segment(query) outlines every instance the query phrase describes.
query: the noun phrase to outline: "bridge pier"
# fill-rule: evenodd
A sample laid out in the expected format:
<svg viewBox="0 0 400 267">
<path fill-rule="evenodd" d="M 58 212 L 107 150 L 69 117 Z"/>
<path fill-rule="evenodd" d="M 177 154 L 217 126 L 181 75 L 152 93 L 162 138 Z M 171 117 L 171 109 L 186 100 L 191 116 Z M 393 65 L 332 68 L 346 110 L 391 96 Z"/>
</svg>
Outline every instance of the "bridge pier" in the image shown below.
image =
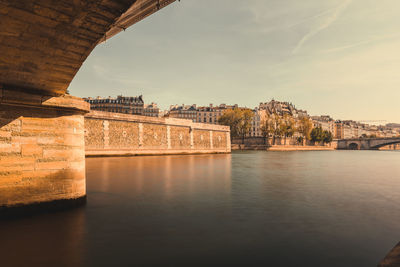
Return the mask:
<svg viewBox="0 0 400 267">
<path fill-rule="evenodd" d="M 32 205 L 40 203 L 75 202 L 84 199 L 86 194 L 85 175 L 84 126 L 84 114 L 89 111 L 89 105 L 79 98 L 73 97 L 68 95 L 57 97 L 0 89 L 0 211 L 13 207 Z"/>
</svg>

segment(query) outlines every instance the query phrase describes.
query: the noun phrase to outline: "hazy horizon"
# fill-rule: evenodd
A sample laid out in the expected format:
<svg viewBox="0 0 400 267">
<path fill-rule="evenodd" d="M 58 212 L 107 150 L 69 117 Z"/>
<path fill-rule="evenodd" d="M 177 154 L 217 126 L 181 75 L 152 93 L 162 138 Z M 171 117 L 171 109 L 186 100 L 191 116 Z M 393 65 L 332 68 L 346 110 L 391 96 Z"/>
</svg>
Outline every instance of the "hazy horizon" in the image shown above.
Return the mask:
<svg viewBox="0 0 400 267">
<path fill-rule="evenodd" d="M 329 115 L 336 119 L 371 120 L 383 120 L 400 123 L 398 104 L 400 100 L 400 76 L 397 72 L 400 67 L 400 35 L 397 31 L 400 25 L 400 2 L 393 0 L 328 0 L 324 1 L 312 0 L 305 1 L 287 0 L 252 0 L 246 1 L 232 0 L 204 1 L 184 0 L 168 6 L 97 47 L 84 64 L 69 87 L 70 94 L 83 97 L 114 96 L 121 94 L 130 96 L 143 95 L 145 103 L 156 102 L 163 110 L 174 104 L 193 104 L 204 105 L 224 103 L 252 107 L 272 99 L 291 102 L 297 107 L 308 111 L 309 115 Z"/>
</svg>

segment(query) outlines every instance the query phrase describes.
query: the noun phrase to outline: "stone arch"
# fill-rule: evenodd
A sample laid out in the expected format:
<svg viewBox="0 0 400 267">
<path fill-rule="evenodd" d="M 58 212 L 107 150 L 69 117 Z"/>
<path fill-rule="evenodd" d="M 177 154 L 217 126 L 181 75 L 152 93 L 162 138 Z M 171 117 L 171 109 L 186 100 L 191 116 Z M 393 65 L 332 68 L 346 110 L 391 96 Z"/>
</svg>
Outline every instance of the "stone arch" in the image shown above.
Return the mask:
<svg viewBox="0 0 400 267">
<path fill-rule="evenodd" d="M 359 150 L 360 149 L 359 144 L 353 142 L 349 144 L 348 147 L 350 150 Z"/>
<path fill-rule="evenodd" d="M 385 142 L 381 144 L 371 147 L 371 149 L 377 149 L 387 146 L 396 144 L 400 144 L 400 139 L 397 140 L 389 142 Z"/>
</svg>

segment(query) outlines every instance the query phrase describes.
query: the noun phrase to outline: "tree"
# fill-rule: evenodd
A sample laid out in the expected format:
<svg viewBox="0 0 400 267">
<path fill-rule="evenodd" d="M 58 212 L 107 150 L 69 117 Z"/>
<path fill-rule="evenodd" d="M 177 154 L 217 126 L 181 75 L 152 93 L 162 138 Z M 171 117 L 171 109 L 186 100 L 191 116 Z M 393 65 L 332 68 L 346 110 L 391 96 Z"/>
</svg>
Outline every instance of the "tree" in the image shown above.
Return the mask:
<svg viewBox="0 0 400 267">
<path fill-rule="evenodd" d="M 323 133 L 323 137 L 322 139 L 323 143 L 331 143 L 333 139 L 333 136 L 331 132 L 326 130 L 324 130 Z"/>
<path fill-rule="evenodd" d="M 240 112 L 240 119 L 238 125 L 238 132 L 239 134 L 242 138 L 242 142 L 244 145 L 244 140 L 246 136 L 249 132 L 251 128 L 252 118 L 253 120 L 254 115 L 253 111 L 249 109 L 241 109 Z"/>
<path fill-rule="evenodd" d="M 299 121 L 299 125 L 298 130 L 301 135 L 307 140 L 310 140 L 311 138 L 311 136 L 310 136 L 313 126 L 312 122 L 311 121 L 308 117 L 304 117 Z"/>
<path fill-rule="evenodd" d="M 317 142 L 321 142 L 323 139 L 323 131 L 321 127 L 316 127 L 318 128 L 313 128 L 310 135 L 311 139 L 311 141 L 315 143 Z"/>
<path fill-rule="evenodd" d="M 299 136 L 298 138 L 297 136 L 297 143 L 299 144 L 303 144 L 304 138 L 303 136 Z"/>
<path fill-rule="evenodd" d="M 230 127 L 231 134 L 231 138 L 240 136 L 239 135 L 238 130 L 238 125 L 240 121 L 240 110 L 238 109 L 229 109 L 225 111 L 224 111 L 223 115 L 218 119 L 218 123 L 222 125 L 225 125 Z"/>
<path fill-rule="evenodd" d="M 275 145 L 276 143 L 276 137 L 280 137 L 282 132 L 281 121 L 280 116 L 275 113 L 271 115 L 271 121 L 270 123 L 272 136 L 273 138 L 272 144 Z"/>
<path fill-rule="evenodd" d="M 290 116 L 285 114 L 283 117 L 282 121 L 282 125 L 281 127 L 283 136 L 285 137 L 285 146 L 286 144 L 286 138 L 291 137 L 293 136 L 296 131 L 295 121 L 294 121 L 293 117 Z"/>
<path fill-rule="evenodd" d="M 265 119 L 262 121 L 261 122 L 260 130 L 261 130 L 262 135 L 264 139 L 264 144 L 267 145 L 268 143 L 268 139 L 271 134 L 272 136 L 273 130 L 272 121 L 270 116 L 268 114 Z"/>
<path fill-rule="evenodd" d="M 324 144 L 327 143 L 331 143 L 333 139 L 333 136 L 331 132 L 326 130 L 322 130 L 322 128 L 321 127 L 317 127 L 312 130 L 310 135 L 311 137 L 311 141 L 320 143 Z"/>
<path fill-rule="evenodd" d="M 270 115 L 269 115 L 267 119 L 261 124 L 261 129 L 263 136 L 265 140 L 264 141 L 266 144 L 266 137 L 272 135 L 273 141 L 272 139 L 272 144 L 275 145 L 276 143 L 276 138 L 279 137 L 284 137 L 285 139 L 285 145 L 286 143 L 286 139 L 287 137 L 291 137 L 295 134 L 296 130 L 296 126 L 293 117 L 289 116 L 290 115 L 279 116 L 278 114 L 274 113 Z"/>
<path fill-rule="evenodd" d="M 225 111 L 218 121 L 219 124 L 229 126 L 231 131 L 231 138 L 236 137 L 240 137 L 242 138 L 242 142 L 244 143 L 244 139 L 250 130 L 251 128 L 251 123 L 254 115 L 252 111 L 249 109 L 242 109 L 236 108 L 234 109 L 229 109 Z"/>
</svg>

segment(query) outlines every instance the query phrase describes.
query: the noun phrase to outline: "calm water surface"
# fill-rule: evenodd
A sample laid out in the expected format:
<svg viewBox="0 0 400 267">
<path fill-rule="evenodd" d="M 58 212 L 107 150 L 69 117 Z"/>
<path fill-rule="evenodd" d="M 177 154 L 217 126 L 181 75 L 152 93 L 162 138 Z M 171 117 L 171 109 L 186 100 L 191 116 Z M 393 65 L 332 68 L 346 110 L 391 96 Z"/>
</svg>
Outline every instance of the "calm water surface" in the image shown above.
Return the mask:
<svg viewBox="0 0 400 267">
<path fill-rule="evenodd" d="M 261 152 L 254 151 L 220 155 L 173 156 L 118 158 L 87 158 L 87 180 L 88 202 L 86 206 L 74 210 L 12 221 L 0 222 L 0 266 L 220 266 L 224 265 L 263 266 L 363 266 L 375 266 L 382 258 L 400 239 L 400 153 L 385 151 L 285 152 Z"/>
</svg>

